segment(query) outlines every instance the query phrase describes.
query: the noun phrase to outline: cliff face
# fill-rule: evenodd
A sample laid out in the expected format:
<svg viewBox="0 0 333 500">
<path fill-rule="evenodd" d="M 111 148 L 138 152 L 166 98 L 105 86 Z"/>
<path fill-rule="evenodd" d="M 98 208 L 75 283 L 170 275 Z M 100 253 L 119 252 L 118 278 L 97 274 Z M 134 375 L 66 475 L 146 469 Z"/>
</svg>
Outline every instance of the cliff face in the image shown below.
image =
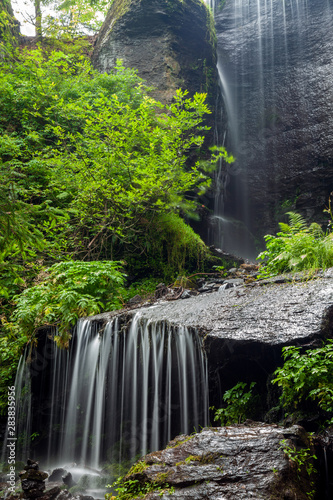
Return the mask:
<svg viewBox="0 0 333 500">
<path fill-rule="evenodd" d="M 6 38 L 7 42 L 13 45 L 17 45 L 20 34 L 19 22 L 15 19 L 13 11 L 10 0 L 0 0 L 0 41 Z M 1 52 L 0 57 L 1 59 Z"/>
<path fill-rule="evenodd" d="M 333 15 L 331 3 L 326 0 L 271 2 L 252 0 L 243 4 L 235 0 L 227 0 L 223 9 L 217 13 L 216 24 L 220 68 L 223 74 L 226 97 L 229 110 L 229 147 L 237 158 L 237 164 L 230 169 L 227 208 L 228 215 L 245 220 L 250 218 L 250 229 L 256 234 L 266 234 L 276 229 L 276 222 L 289 210 L 297 210 L 310 219 L 323 220 L 322 211 L 333 188 Z"/>
<path fill-rule="evenodd" d="M 212 17 L 205 5 L 199 0 L 115 0 L 108 14 L 98 37 L 92 59 L 94 66 L 101 72 L 110 72 L 115 65 L 116 59 L 122 59 L 124 66 L 137 69 L 139 75 L 146 81 L 149 86 L 156 87 L 152 96 L 164 103 L 170 102 L 176 90 L 180 88 L 189 90 L 190 95 L 196 92 L 208 92 L 210 103 L 214 103 L 214 95 L 216 91 L 216 81 L 215 34 Z"/>
</svg>

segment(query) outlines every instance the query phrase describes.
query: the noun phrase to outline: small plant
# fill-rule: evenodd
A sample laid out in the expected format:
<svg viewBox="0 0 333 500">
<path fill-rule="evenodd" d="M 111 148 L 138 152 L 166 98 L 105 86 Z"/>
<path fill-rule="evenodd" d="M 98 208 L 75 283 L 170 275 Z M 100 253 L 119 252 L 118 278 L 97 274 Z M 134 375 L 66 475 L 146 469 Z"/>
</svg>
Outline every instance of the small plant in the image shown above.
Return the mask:
<svg viewBox="0 0 333 500">
<path fill-rule="evenodd" d="M 324 414 L 324 418 L 328 418 L 325 423 L 328 425 L 333 425 L 333 339 L 328 339 L 326 343 L 320 348 L 307 350 L 302 353 L 301 348 L 290 346 L 283 348 L 282 352 L 284 360 L 284 365 L 275 371 L 276 378 L 271 383 L 278 384 L 282 389 L 282 393 L 281 400 L 282 404 L 290 413 L 294 412 L 309 400 L 313 401 Z"/>
<path fill-rule="evenodd" d="M 223 277 L 227 276 L 228 272 L 227 274 L 225 267 L 222 265 L 218 266 L 213 266 L 214 269 Z"/>
<path fill-rule="evenodd" d="M 243 382 L 238 382 L 235 386 L 225 392 L 223 396 L 223 400 L 227 405 L 225 408 L 217 409 L 214 407 L 209 408 L 215 411 L 214 421 L 220 420 L 221 426 L 228 425 L 234 423 L 242 423 L 244 420 L 252 415 L 258 395 L 257 397 L 252 394 L 252 390 L 256 384 L 255 381 L 251 383 L 248 391 L 246 393 L 247 384 Z"/>
<path fill-rule="evenodd" d="M 313 464 L 313 460 L 316 460 L 317 458 L 315 454 L 311 454 L 310 448 L 302 448 L 298 451 L 295 446 L 290 446 L 287 444 L 287 440 L 282 440 L 280 443 L 281 445 L 279 449 L 282 449 L 285 454 L 288 458 L 295 466 L 297 473 L 299 479 L 301 474 L 302 470 L 305 470 L 308 476 L 311 476 L 312 474 L 317 472 Z"/>
<path fill-rule="evenodd" d="M 112 485 L 107 485 L 108 488 L 113 488 L 117 493 L 116 497 L 113 493 L 107 493 L 105 496 L 106 500 L 113 500 L 114 498 L 118 500 L 130 500 L 139 497 L 143 496 L 153 491 L 162 493 L 166 490 L 170 491 L 168 484 L 160 485 L 162 484 L 156 481 L 152 483 L 148 482 L 141 483 L 138 479 L 131 479 L 127 476 L 123 477 L 119 477 Z"/>
</svg>

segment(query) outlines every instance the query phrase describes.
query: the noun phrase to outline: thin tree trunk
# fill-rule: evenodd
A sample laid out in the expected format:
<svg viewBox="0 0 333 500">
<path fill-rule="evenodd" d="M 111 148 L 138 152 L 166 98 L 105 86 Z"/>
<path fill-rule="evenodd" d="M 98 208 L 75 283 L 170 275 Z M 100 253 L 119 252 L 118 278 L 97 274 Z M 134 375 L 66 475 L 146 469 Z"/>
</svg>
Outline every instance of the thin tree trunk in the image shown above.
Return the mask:
<svg viewBox="0 0 333 500">
<path fill-rule="evenodd" d="M 35 0 L 35 28 L 37 40 L 42 38 L 42 23 L 41 25 L 42 20 L 41 5 L 41 0 Z"/>
</svg>

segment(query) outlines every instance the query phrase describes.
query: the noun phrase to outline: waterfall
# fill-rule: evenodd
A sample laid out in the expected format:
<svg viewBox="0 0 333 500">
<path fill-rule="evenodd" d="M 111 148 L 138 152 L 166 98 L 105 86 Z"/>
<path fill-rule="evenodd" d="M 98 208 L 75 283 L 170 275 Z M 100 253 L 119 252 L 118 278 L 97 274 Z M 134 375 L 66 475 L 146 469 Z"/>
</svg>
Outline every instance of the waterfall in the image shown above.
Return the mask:
<svg viewBox="0 0 333 500">
<path fill-rule="evenodd" d="M 132 461 L 148 452 L 162 448 L 172 438 L 181 433 L 190 433 L 208 424 L 208 390 L 206 361 L 198 334 L 183 327 L 174 327 L 168 322 L 152 322 L 136 313 L 129 328 L 121 327 L 117 319 L 110 321 L 104 329 L 103 333 L 99 333 L 96 324 L 88 319 L 79 321 L 73 335 L 69 351 L 57 349 L 52 338 L 46 338 L 44 345 L 28 370 L 27 360 L 21 359 L 16 378 L 17 393 L 25 393 L 28 398 L 23 405 L 18 397 L 18 421 L 17 436 L 25 443 L 20 451 L 22 460 L 26 460 L 28 453 L 43 461 L 48 467 L 74 462 L 99 469 L 105 462 L 118 463 Z M 28 450 L 28 442 L 31 435 L 35 438 Z M 36 369 L 37 357 L 40 363 Z"/>
<path fill-rule="evenodd" d="M 228 251 L 251 257 L 256 255 L 253 233 L 257 235 L 263 227 L 265 232 L 274 231 L 279 208 L 282 204 L 295 199 L 304 181 L 304 165 L 314 165 L 318 137 L 315 135 L 320 123 L 331 118 L 325 116 L 325 107 L 317 108 L 316 97 L 322 101 L 330 98 L 315 68 L 319 67 L 327 82 L 329 71 L 328 61 L 321 55 L 326 41 L 331 39 L 332 9 L 329 0 L 318 0 L 311 2 L 307 0 L 226 0 L 222 8 L 217 4 L 215 10 L 217 36 L 218 68 L 225 109 L 227 116 L 225 147 L 236 157 L 236 162 L 228 167 L 222 182 L 216 186 L 220 192 L 215 203 L 215 218 L 220 221 L 212 243 Z"/>
</svg>

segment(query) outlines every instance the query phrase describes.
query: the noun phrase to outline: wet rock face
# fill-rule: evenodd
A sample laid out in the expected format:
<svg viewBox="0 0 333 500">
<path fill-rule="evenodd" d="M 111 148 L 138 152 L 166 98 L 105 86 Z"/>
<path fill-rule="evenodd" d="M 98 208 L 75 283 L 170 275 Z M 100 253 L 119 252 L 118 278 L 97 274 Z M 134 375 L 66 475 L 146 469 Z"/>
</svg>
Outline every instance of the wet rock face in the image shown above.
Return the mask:
<svg viewBox="0 0 333 500">
<path fill-rule="evenodd" d="M 205 345 L 217 340 L 220 344 L 224 341 L 235 344 L 240 343 L 248 344 L 255 343 L 281 347 L 285 345 L 307 344 L 319 338 L 331 335 L 333 324 L 333 267 L 321 275 L 308 280 L 303 276 L 304 281 L 297 282 L 293 281 L 296 277 L 285 275 L 266 280 L 225 288 L 221 287 L 217 293 L 203 293 L 198 296 L 187 299 L 185 308 L 183 301 L 173 301 L 156 305 L 152 308 L 143 308 L 140 315 L 149 317 L 153 321 L 166 320 L 176 325 L 183 325 L 196 328 L 206 335 Z M 303 278 L 300 273 L 299 279 Z"/>
<path fill-rule="evenodd" d="M 263 414 L 256 418 L 262 418 L 269 408 L 266 401 L 267 387 L 271 387 L 270 378 L 277 367 L 282 365 L 282 347 L 289 345 L 316 347 L 322 345 L 322 339 L 333 337 L 333 268 L 308 280 L 304 275 L 286 275 L 247 284 L 232 283 L 237 286 L 228 287 L 228 282 L 232 282 L 236 279 L 226 279 L 217 292 L 206 291 L 195 297 L 187 298 L 184 305 L 184 300 L 163 301 L 151 307 L 140 308 L 140 315 L 154 321 L 167 321 L 176 326 L 184 326 L 198 330 L 204 338 L 204 348 L 207 354 L 210 395 L 210 405 L 220 407 L 223 393 L 241 381 L 256 381 L 258 391 L 262 394 Z M 137 309 L 120 315 L 120 321 L 124 318 L 126 322 L 130 322 L 132 314 L 137 313 Z M 94 317 L 98 321 L 103 322 L 116 313 L 109 313 Z"/>
<path fill-rule="evenodd" d="M 297 210 L 309 218 L 323 219 L 322 211 L 333 188 L 333 13 L 331 4 L 325 0 L 270 2 L 251 0 L 245 3 L 234 0 L 228 0 L 223 10 L 218 12 L 216 20 L 219 59 L 229 93 L 231 121 L 231 130 L 229 144 L 238 160 L 230 169 L 231 174 L 228 190 L 227 210 L 233 217 L 252 220 L 252 230 L 257 234 L 268 234 L 276 229 L 275 221 L 280 219 L 288 209 Z"/>
<path fill-rule="evenodd" d="M 299 476 L 292 462 L 288 460 L 282 448 L 281 442 L 285 439 L 285 445 L 298 448 L 309 448 L 309 443 L 305 430 L 298 426 L 294 426 L 288 429 L 269 425 L 252 423 L 252 425 L 238 425 L 222 428 L 206 428 L 199 434 L 192 436 L 180 436 L 170 443 L 168 447 L 162 451 L 151 453 L 142 459 L 149 465 L 143 472 L 130 476 L 130 478 L 153 483 L 166 483 L 175 490 L 170 493 L 165 492 L 161 498 L 176 498 L 184 500 L 198 500 L 210 498 L 227 500 L 272 499 L 296 498 L 302 500 L 308 498 L 306 493 L 311 491 L 310 480 L 303 469 Z M 161 499 L 160 491 L 146 496 L 151 499 Z"/>
<path fill-rule="evenodd" d="M 196 92 L 208 92 L 214 105 L 217 86 L 214 32 L 208 11 L 203 3 L 197 0 L 115 0 L 108 14 L 98 37 L 92 59 L 95 68 L 102 72 L 110 72 L 114 67 L 117 59 L 122 59 L 124 66 L 137 69 L 139 76 L 146 80 L 148 85 L 156 88 L 152 95 L 162 102 L 169 103 L 177 88 L 187 89 L 192 95 Z"/>
</svg>

